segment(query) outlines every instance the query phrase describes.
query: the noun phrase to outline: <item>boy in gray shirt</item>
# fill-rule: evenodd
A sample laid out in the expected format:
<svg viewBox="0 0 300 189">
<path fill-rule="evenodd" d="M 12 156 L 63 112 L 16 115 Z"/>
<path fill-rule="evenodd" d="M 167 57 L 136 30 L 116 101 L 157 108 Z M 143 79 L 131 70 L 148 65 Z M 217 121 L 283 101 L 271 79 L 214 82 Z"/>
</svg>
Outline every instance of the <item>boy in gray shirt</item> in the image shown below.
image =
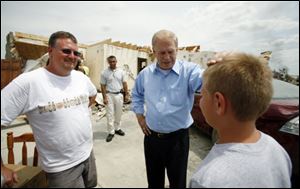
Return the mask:
<svg viewBox="0 0 300 189">
<path fill-rule="evenodd" d="M 290 159 L 286 151 L 270 136 L 256 129 L 255 122 L 258 117 L 266 110 L 269 104 L 273 93 L 272 82 L 272 72 L 265 61 L 254 56 L 241 53 L 232 53 L 223 56 L 218 64 L 208 67 L 204 73 L 203 78 L 203 85 L 201 91 L 200 107 L 206 120 L 218 133 L 219 139 L 192 177 L 190 181 L 190 187 L 220 188 L 225 187 L 233 188 L 240 187 L 245 187 L 249 188 L 258 187 L 262 188 L 266 187 L 279 188 L 291 187 L 290 179 L 292 167 Z"/>
</svg>

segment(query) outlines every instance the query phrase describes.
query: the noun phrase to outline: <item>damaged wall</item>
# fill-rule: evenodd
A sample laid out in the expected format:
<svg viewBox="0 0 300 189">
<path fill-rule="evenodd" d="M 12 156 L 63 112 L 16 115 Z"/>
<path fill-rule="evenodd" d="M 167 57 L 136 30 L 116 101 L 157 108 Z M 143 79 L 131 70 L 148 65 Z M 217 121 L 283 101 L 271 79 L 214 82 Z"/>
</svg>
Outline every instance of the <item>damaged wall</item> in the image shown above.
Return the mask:
<svg viewBox="0 0 300 189">
<path fill-rule="evenodd" d="M 120 45 L 112 43 L 111 40 L 107 40 L 88 47 L 86 55 L 86 60 L 85 64 L 90 68 L 90 77 L 92 81 L 100 91 L 100 76 L 103 70 L 109 66 L 106 60 L 106 58 L 111 55 L 115 55 L 118 61 L 117 66 L 121 68 L 125 71 L 127 75 L 127 79 L 128 87 L 131 91 L 134 85 L 134 81 L 138 73 L 138 64 L 139 59 L 145 59 L 146 62 L 150 63 L 149 53 L 141 51 L 137 49 L 133 49 L 129 47 L 123 47 Z"/>
<path fill-rule="evenodd" d="M 106 60 L 107 56 L 113 55 L 117 57 L 119 67 L 126 71 L 128 86 L 130 90 L 133 88 L 135 79 L 139 71 L 145 66 L 153 62 L 154 57 L 150 47 L 146 46 L 138 46 L 133 44 L 129 44 L 124 42 L 114 41 L 108 39 L 92 45 L 78 44 L 79 50 L 83 55 L 83 63 L 89 67 L 90 71 L 89 77 L 95 86 L 100 90 L 100 73 L 109 66 Z M 40 62 L 35 65 L 34 62 L 30 65 L 26 67 L 27 71 L 37 68 L 44 65 L 46 60 L 46 54 L 48 50 L 48 40 L 49 38 L 41 36 L 17 32 L 10 32 L 7 36 L 7 42 L 6 46 L 7 50 L 6 55 L 6 59 L 21 59 L 22 61 L 33 60 Z M 200 46 L 189 46 L 185 47 L 179 48 L 178 55 L 178 59 L 181 59 L 189 61 L 198 62 L 203 59 L 199 58 L 199 54 Z"/>
<path fill-rule="evenodd" d="M 6 51 L 5 58 L 8 59 L 22 59 L 23 61 L 30 60 L 36 60 L 38 59 L 48 52 L 48 40 L 49 38 L 42 36 L 35 35 L 18 32 L 10 32 L 7 36 Z M 79 49 L 84 55 L 87 47 L 87 45 L 82 44 L 78 44 Z"/>
</svg>

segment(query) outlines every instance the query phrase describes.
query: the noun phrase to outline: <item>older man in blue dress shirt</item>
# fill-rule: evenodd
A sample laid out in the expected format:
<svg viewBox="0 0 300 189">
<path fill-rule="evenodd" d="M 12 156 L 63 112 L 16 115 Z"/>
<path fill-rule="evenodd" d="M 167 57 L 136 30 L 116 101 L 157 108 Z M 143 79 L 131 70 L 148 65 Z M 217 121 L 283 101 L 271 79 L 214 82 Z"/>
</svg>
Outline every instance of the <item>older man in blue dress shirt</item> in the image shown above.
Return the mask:
<svg viewBox="0 0 300 189">
<path fill-rule="evenodd" d="M 186 187 L 186 178 L 189 147 L 189 136 L 188 129 L 193 122 L 191 114 L 194 98 L 195 91 L 199 90 L 202 84 L 201 75 L 204 70 L 198 65 L 194 63 L 176 60 L 178 45 L 178 40 L 176 36 L 172 31 L 162 30 L 154 34 L 152 41 L 152 48 L 157 61 L 144 69 L 140 72 L 136 80 L 134 88 L 132 92 L 132 109 L 136 114 L 138 122 L 145 136 L 144 141 L 144 149 L 147 173 L 148 185 L 151 188 L 164 187 L 165 175 L 165 168 L 167 171 L 170 187 L 178 187 L 182 188 Z M 146 112 L 143 106 L 146 105 Z"/>
</svg>

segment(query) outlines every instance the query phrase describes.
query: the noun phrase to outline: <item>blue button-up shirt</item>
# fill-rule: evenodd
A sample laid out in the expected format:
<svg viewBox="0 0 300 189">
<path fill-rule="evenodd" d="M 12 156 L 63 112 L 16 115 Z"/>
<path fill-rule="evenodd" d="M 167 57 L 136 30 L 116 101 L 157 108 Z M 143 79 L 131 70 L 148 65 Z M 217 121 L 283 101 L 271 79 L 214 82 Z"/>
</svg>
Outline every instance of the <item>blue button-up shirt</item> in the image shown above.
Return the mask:
<svg viewBox="0 0 300 189">
<path fill-rule="evenodd" d="M 135 85 L 132 92 L 132 110 L 137 114 L 143 114 L 145 113 L 144 104 L 146 109 L 146 113 L 145 115 L 147 126 L 152 130 L 163 133 L 169 133 L 184 128 L 188 128 L 193 122 L 191 112 L 193 105 L 195 91 L 199 90 L 202 84 L 202 80 L 201 77 L 204 70 L 200 68 L 200 66 L 194 63 L 181 61 L 177 60 L 169 73 L 163 73 L 157 64 L 151 64 L 140 72 L 135 82 Z"/>
</svg>

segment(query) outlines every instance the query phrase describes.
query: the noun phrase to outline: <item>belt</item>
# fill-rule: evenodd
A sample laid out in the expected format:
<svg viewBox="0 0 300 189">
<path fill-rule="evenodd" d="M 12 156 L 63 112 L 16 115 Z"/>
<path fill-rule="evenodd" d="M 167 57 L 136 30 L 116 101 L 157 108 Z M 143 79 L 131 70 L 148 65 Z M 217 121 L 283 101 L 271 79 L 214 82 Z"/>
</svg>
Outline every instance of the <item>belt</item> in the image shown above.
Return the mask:
<svg viewBox="0 0 300 189">
<path fill-rule="evenodd" d="M 180 129 L 176 131 L 168 133 L 162 133 L 151 130 L 150 129 L 151 133 L 151 137 L 152 136 L 159 138 L 165 138 L 178 135 L 179 134 L 183 133 L 187 131 L 188 131 L 188 127 L 187 129 Z"/>
<path fill-rule="evenodd" d="M 113 92 L 107 91 L 107 93 L 116 94 L 120 94 L 122 92 Z"/>
</svg>

